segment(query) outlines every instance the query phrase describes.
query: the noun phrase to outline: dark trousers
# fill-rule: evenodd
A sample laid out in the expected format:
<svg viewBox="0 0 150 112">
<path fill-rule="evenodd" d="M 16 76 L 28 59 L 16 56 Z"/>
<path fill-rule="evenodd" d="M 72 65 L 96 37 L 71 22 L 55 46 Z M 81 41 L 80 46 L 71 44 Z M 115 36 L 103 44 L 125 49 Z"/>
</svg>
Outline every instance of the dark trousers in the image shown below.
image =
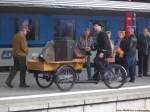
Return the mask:
<svg viewBox="0 0 150 112">
<path fill-rule="evenodd" d="M 147 74 L 149 67 L 149 57 L 150 55 L 143 55 L 143 76 L 147 76 L 149 74 Z"/>
<path fill-rule="evenodd" d="M 86 70 L 87 68 L 88 79 L 91 79 L 91 67 L 90 56 L 87 57 L 87 61 L 86 64 L 87 62 Z"/>
<path fill-rule="evenodd" d="M 100 77 L 99 76 L 98 72 L 102 73 L 100 74 L 104 74 L 104 73 L 106 69 L 104 65 L 105 58 L 99 58 L 97 55 L 94 60 L 94 65 L 95 69 L 94 67 L 95 71 L 94 69 L 95 72 L 93 78 L 95 80 L 99 80 Z"/>
<path fill-rule="evenodd" d="M 17 71 L 20 71 L 20 86 L 27 84 L 25 83 L 26 69 L 26 57 L 24 56 L 15 56 L 13 57 L 14 61 L 14 66 L 11 70 L 9 75 L 6 81 L 7 83 L 11 84 L 12 81 L 16 75 Z"/>
<path fill-rule="evenodd" d="M 138 73 L 140 76 L 143 72 L 143 56 L 142 52 L 138 52 Z"/>
<path fill-rule="evenodd" d="M 136 70 L 136 56 L 125 56 L 124 60 L 125 58 L 125 67 L 127 71 L 128 75 L 129 76 L 131 81 L 134 81 L 135 80 Z"/>
</svg>

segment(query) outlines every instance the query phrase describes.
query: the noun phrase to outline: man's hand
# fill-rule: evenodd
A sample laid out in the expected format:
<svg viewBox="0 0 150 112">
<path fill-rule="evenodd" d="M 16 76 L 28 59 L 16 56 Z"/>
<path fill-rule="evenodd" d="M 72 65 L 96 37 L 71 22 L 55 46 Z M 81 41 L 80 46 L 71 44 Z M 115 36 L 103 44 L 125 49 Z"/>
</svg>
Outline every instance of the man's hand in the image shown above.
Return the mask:
<svg viewBox="0 0 150 112">
<path fill-rule="evenodd" d="M 91 48 L 90 47 L 86 47 L 86 51 L 91 51 Z"/>
<path fill-rule="evenodd" d="M 104 53 L 100 53 L 99 56 L 99 58 L 103 58 L 104 57 Z"/>
</svg>

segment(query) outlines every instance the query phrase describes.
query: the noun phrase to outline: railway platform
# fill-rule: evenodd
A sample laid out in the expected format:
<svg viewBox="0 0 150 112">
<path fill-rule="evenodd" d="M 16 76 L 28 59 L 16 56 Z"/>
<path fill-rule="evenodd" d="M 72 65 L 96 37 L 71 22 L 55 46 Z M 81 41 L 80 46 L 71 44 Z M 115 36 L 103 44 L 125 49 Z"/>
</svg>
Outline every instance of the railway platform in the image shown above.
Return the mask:
<svg viewBox="0 0 150 112">
<path fill-rule="evenodd" d="M 75 84 L 75 86 L 69 91 L 65 92 L 59 91 L 54 83 L 50 88 L 43 89 L 38 87 L 32 74 L 30 73 L 27 74 L 27 83 L 31 86 L 28 88 L 19 88 L 19 73 L 18 75 L 13 82 L 13 84 L 14 88 L 8 88 L 4 83 L 8 75 L 8 72 L 1 72 L 0 75 L 0 112 L 59 112 L 60 110 L 63 112 L 101 112 L 100 110 L 105 107 L 105 111 L 103 109 L 103 112 L 124 112 L 123 110 L 144 110 L 140 112 L 149 112 L 150 108 L 150 77 L 136 77 L 136 79 L 135 83 L 131 83 L 127 82 L 122 88 L 118 89 L 109 89 L 101 82 L 97 84 Z M 85 69 L 82 73 L 84 77 L 87 77 L 83 74 L 85 74 Z"/>
</svg>

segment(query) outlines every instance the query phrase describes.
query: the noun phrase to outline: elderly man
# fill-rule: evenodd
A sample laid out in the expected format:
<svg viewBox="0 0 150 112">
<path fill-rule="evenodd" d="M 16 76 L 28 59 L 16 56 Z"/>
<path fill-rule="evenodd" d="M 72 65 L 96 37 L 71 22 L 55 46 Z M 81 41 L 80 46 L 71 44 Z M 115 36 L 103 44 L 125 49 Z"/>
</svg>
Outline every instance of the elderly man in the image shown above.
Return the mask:
<svg viewBox="0 0 150 112">
<path fill-rule="evenodd" d="M 23 88 L 28 87 L 30 86 L 26 85 L 25 79 L 26 73 L 26 57 L 28 53 L 28 49 L 27 42 L 26 38 L 29 31 L 28 26 L 22 26 L 21 28 L 20 26 L 19 32 L 16 33 L 13 39 L 12 47 L 13 51 L 14 66 L 12 70 L 11 70 L 9 75 L 6 81 L 7 82 L 5 82 L 8 87 L 13 88 L 12 83 L 11 85 L 12 81 L 16 75 L 16 74 L 19 69 L 20 73 L 20 83 L 19 87 Z"/>
<path fill-rule="evenodd" d="M 129 32 L 130 32 L 129 36 L 123 39 L 123 41 L 121 41 L 121 43 L 120 47 L 123 49 L 124 53 L 124 62 L 123 60 L 126 69 L 128 73 L 129 78 L 130 76 L 130 81 L 128 81 L 133 83 L 135 82 L 136 68 L 136 52 L 137 38 L 136 38 L 134 33 L 134 29 L 131 27 L 130 29 L 129 27 Z"/>
</svg>

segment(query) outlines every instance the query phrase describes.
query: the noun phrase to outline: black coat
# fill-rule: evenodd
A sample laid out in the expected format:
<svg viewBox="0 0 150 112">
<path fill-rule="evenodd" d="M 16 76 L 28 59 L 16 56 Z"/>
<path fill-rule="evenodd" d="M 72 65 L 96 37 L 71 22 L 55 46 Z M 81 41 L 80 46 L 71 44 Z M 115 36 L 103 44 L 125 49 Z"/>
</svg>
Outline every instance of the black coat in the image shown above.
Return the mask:
<svg viewBox="0 0 150 112">
<path fill-rule="evenodd" d="M 131 35 L 127 38 L 124 38 L 121 42 L 120 47 L 123 49 L 125 57 L 126 56 L 135 56 L 136 54 L 137 38 L 133 35 Z"/>
<path fill-rule="evenodd" d="M 107 58 L 108 57 L 110 56 L 112 51 L 111 50 L 111 45 L 108 37 L 106 33 L 104 32 L 99 32 L 96 39 L 97 47 L 97 55 L 101 52 L 103 52 Z"/>
<path fill-rule="evenodd" d="M 149 55 L 150 53 L 150 36 L 146 35 L 148 36 L 143 36 L 142 43 L 142 51 L 144 55 Z"/>
<path fill-rule="evenodd" d="M 139 53 L 142 53 L 143 49 L 143 40 L 144 36 L 145 35 L 141 34 L 137 37 L 137 48 Z"/>
</svg>

